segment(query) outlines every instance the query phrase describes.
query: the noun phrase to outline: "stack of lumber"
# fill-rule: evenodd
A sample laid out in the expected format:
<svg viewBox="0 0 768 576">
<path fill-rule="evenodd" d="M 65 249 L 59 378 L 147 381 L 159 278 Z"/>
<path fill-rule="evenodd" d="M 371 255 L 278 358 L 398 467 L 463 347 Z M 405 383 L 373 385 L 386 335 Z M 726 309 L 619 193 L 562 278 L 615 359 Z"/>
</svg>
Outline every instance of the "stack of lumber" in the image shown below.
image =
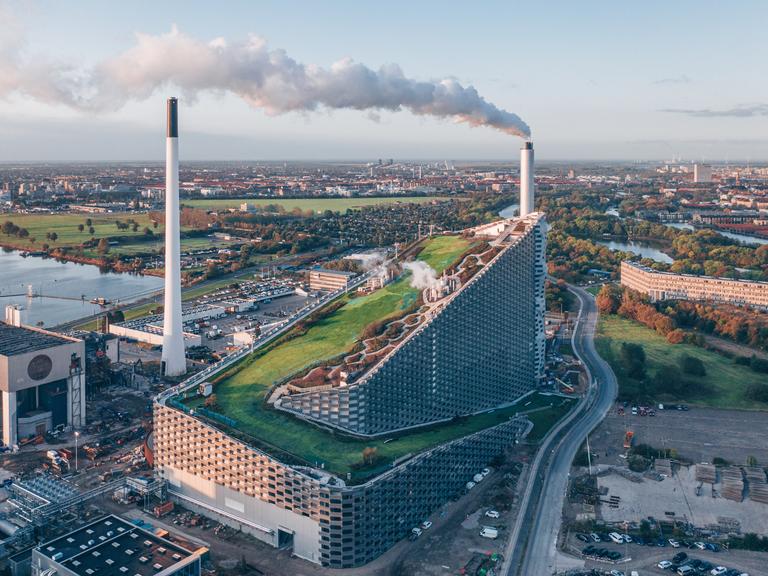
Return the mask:
<svg viewBox="0 0 768 576">
<path fill-rule="evenodd" d="M 747 467 L 745 470 L 745 474 L 748 482 L 749 490 L 749 498 L 754 501 L 764 503 L 768 503 L 768 484 L 766 481 L 766 474 L 764 468 L 754 467 Z"/>
<path fill-rule="evenodd" d="M 701 482 L 712 484 L 716 484 L 717 475 L 717 471 L 715 466 L 710 464 L 696 464 L 696 481 Z"/>
<path fill-rule="evenodd" d="M 744 493 L 744 479 L 742 470 L 738 467 L 731 466 L 721 470 L 722 486 L 720 492 L 723 497 L 733 501 L 742 502 Z"/>
</svg>

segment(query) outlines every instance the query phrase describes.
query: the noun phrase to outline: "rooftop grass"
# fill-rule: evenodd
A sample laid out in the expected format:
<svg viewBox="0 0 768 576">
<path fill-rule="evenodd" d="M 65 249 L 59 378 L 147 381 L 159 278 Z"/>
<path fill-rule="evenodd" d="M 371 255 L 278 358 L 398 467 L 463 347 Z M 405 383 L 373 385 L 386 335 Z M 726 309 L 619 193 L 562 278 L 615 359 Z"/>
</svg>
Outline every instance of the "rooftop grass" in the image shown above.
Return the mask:
<svg viewBox="0 0 768 576">
<path fill-rule="evenodd" d="M 245 440 L 279 457 L 292 456 L 309 465 L 322 465 L 328 470 L 343 476 L 350 472 L 352 480 L 362 480 L 384 469 L 397 459 L 502 422 L 521 410 L 529 410 L 538 404 L 549 406 L 548 397 L 532 397 L 533 406 L 507 408 L 450 422 L 407 434 L 389 442 L 385 438 L 369 441 L 357 439 L 313 425 L 282 411 L 272 409 L 265 405 L 265 397 L 272 385 L 319 361 L 334 358 L 350 350 L 371 322 L 394 315 L 406 308 L 417 298 L 417 290 L 410 286 L 409 278 L 405 277 L 369 295 L 349 299 L 342 308 L 311 325 L 305 334 L 293 339 L 279 340 L 254 353 L 222 375 L 215 385 L 216 403 L 215 411 L 235 420 L 235 436 L 239 431 Z M 454 262 L 470 245 L 470 241 L 457 236 L 440 236 L 428 240 L 418 258 L 427 262 L 439 273 Z M 377 461 L 370 465 L 362 467 L 362 450 L 367 447 L 376 448 Z M 541 421 L 541 428 L 560 418 L 563 408 L 552 407 L 553 414 Z M 198 397 L 187 402 L 192 407 L 200 404 Z"/>
</svg>

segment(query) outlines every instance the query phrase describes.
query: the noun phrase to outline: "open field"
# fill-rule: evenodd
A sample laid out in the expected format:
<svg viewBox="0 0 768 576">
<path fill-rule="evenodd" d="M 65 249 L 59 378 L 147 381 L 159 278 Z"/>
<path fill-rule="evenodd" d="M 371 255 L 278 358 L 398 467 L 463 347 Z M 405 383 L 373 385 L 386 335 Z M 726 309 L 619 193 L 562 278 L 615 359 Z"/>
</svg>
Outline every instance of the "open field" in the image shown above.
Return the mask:
<svg viewBox="0 0 768 576">
<path fill-rule="evenodd" d="M 144 227 L 149 228 L 155 234 L 163 234 L 162 222 L 155 229 L 147 213 L 115 214 L 63 214 L 7 214 L 0 217 L 3 222 L 10 221 L 21 228 L 26 228 L 29 232 L 29 237 L 24 239 L 13 236 L 0 235 L 0 241 L 30 249 L 40 249 L 43 243 L 48 243 L 51 247 L 68 246 L 77 246 L 93 237 L 97 239 L 113 236 L 136 237 L 144 237 Z M 125 230 L 118 230 L 115 223 L 119 221 L 126 222 L 130 217 L 138 223 L 139 227 L 137 232 L 133 232 L 131 227 Z M 55 242 L 46 239 L 46 234 L 54 232 L 59 236 Z M 87 219 L 91 220 L 94 231 L 92 235 L 85 224 Z M 78 224 L 83 224 L 85 228 L 81 233 L 78 229 Z M 35 245 L 30 242 L 31 238 L 37 239 Z"/>
<path fill-rule="evenodd" d="M 630 320 L 615 316 L 601 315 L 595 344 L 599 353 L 610 363 L 618 378 L 621 397 L 632 398 L 642 395 L 642 383 L 626 375 L 619 359 L 619 353 L 622 342 L 630 342 L 642 345 L 646 355 L 646 366 L 648 375 L 652 376 L 661 365 L 678 365 L 680 356 L 687 354 L 701 360 L 706 368 L 706 375 L 702 377 L 686 375 L 686 378 L 698 384 L 697 391 L 685 398 L 679 399 L 696 405 L 723 408 L 759 409 L 764 410 L 768 409 L 768 405 L 755 402 L 746 398 L 745 392 L 749 384 L 763 381 L 765 377 L 744 366 L 734 364 L 731 360 L 711 351 L 689 344 L 671 344 L 663 337 L 652 330 Z M 676 400 L 670 397 L 666 398 L 662 395 L 654 400 L 663 401 Z"/>
<path fill-rule="evenodd" d="M 254 206 L 262 207 L 267 205 L 282 206 L 285 211 L 289 212 L 297 208 L 302 211 L 323 212 L 327 210 L 338 212 L 368 206 L 404 203 L 408 204 L 417 203 L 423 203 L 449 199 L 445 197 L 411 197 L 328 198 L 291 199 L 275 198 L 241 199 L 206 199 L 182 200 L 183 205 L 210 210 L 234 208 L 239 208 L 244 203 Z"/>
</svg>

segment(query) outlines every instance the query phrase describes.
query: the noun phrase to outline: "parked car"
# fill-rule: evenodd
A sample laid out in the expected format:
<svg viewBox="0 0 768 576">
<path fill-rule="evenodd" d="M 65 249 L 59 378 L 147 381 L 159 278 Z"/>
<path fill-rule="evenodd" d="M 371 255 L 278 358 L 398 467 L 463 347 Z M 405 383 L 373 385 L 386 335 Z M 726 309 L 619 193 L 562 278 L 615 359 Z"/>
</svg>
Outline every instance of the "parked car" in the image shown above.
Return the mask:
<svg viewBox="0 0 768 576">
<path fill-rule="evenodd" d="M 590 538 L 595 542 L 600 542 L 601 540 L 600 536 L 596 533 L 594 533 L 594 532 L 590 534 Z"/>
<path fill-rule="evenodd" d="M 710 574 L 712 574 L 712 576 L 721 576 L 727 572 L 727 568 L 723 566 L 719 566 L 715 567 L 710 570 Z"/>
<path fill-rule="evenodd" d="M 678 564 L 684 562 L 688 557 L 687 553 L 683 552 L 679 552 L 672 558 L 673 562 L 678 563 Z"/>
<path fill-rule="evenodd" d="M 696 541 L 698 542 L 694 542 L 694 546 L 699 549 L 702 550 L 706 549 L 706 545 L 704 542 Z"/>
<path fill-rule="evenodd" d="M 499 512 L 495 510 L 491 509 L 491 510 L 486 511 L 485 515 L 490 518 L 498 519 L 500 516 Z M 588 542 L 590 540 L 585 536 L 581 534 L 580 534 L 576 537 L 580 539 L 580 540 L 584 542 Z"/>
<path fill-rule="evenodd" d="M 433 523 L 431 521 L 427 520 L 428 521 L 424 521 L 421 525 L 422 530 L 426 530 L 432 527 Z"/>
<path fill-rule="evenodd" d="M 418 527 L 416 527 L 412 529 L 411 533 L 417 537 L 421 536 L 422 532 L 422 530 Z"/>
<path fill-rule="evenodd" d="M 668 541 L 670 545 L 674 548 L 678 548 L 680 547 L 680 543 L 674 539 L 670 538 Z"/>
<path fill-rule="evenodd" d="M 579 540 L 583 542 L 588 542 L 591 540 L 590 539 L 587 535 L 583 534 L 577 534 L 576 537 Z M 490 516 L 490 512 L 495 512 L 490 510 L 486 512 L 486 515 L 490 517 L 494 517 L 495 516 Z"/>
<path fill-rule="evenodd" d="M 658 568 L 666 570 L 667 569 L 672 566 L 672 562 L 671 562 L 667 560 L 661 560 L 657 565 Z"/>
</svg>

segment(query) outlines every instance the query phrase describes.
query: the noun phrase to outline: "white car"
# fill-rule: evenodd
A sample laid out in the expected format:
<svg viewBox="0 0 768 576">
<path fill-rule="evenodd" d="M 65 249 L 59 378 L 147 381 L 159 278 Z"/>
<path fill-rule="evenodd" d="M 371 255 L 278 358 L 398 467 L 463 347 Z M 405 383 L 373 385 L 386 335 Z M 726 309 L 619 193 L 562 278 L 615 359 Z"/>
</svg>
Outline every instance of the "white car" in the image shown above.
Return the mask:
<svg viewBox="0 0 768 576">
<path fill-rule="evenodd" d="M 723 566 L 718 566 L 714 568 L 709 572 L 714 576 L 719 576 L 727 572 L 727 568 Z"/>
<path fill-rule="evenodd" d="M 623 534 L 622 537 L 625 543 L 632 543 L 632 537 L 628 534 Z"/>
<path fill-rule="evenodd" d="M 681 546 L 679 542 L 674 539 L 669 539 L 668 541 L 670 545 L 674 548 L 678 548 Z"/>
<path fill-rule="evenodd" d="M 661 560 L 657 565 L 658 568 L 666 570 L 667 569 L 673 565 L 671 561 L 665 560 Z"/>
<path fill-rule="evenodd" d="M 467 481 L 466 488 L 467 490 L 471 490 L 476 485 L 475 482 L 471 481 L 469 481 L 468 483 Z"/>
<path fill-rule="evenodd" d="M 491 509 L 491 510 L 486 511 L 485 515 L 490 518 L 498 519 L 500 516 L 499 512 L 495 510 Z"/>
<path fill-rule="evenodd" d="M 483 476 L 486 476 L 490 474 L 491 470 L 488 468 L 484 468 L 481 473 L 482 473 Z"/>
<path fill-rule="evenodd" d="M 420 528 L 416 527 L 412 529 L 412 534 L 413 534 L 417 537 L 421 536 L 422 532 L 422 531 Z"/>
<path fill-rule="evenodd" d="M 433 524 L 432 522 L 427 520 L 422 523 L 420 527 L 424 530 L 430 529 Z"/>
<path fill-rule="evenodd" d="M 694 546 L 699 549 L 703 551 L 706 547 L 705 543 L 698 541 L 696 542 L 694 542 Z"/>
</svg>

